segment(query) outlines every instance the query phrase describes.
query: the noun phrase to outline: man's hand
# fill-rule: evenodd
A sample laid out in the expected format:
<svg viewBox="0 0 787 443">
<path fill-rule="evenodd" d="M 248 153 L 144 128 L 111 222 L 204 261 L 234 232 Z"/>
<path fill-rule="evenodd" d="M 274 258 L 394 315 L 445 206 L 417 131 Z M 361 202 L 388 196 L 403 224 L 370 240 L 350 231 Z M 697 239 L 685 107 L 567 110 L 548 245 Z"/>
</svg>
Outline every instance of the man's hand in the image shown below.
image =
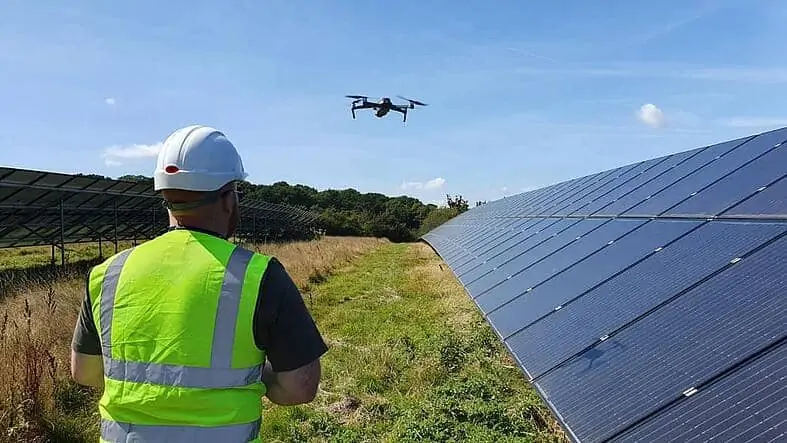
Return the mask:
<svg viewBox="0 0 787 443">
<path fill-rule="evenodd" d="M 279 372 L 273 372 L 269 362 L 266 361 L 263 371 L 262 379 L 267 388 L 266 398 L 279 405 L 288 406 L 309 403 L 315 399 L 321 376 L 321 367 L 320 360 L 318 359 L 306 365 L 291 371 Z"/>
<path fill-rule="evenodd" d="M 71 376 L 77 383 L 98 388 L 103 389 L 104 385 L 103 368 L 103 359 L 101 355 L 91 355 L 79 353 L 72 350 L 71 355 Z"/>
</svg>

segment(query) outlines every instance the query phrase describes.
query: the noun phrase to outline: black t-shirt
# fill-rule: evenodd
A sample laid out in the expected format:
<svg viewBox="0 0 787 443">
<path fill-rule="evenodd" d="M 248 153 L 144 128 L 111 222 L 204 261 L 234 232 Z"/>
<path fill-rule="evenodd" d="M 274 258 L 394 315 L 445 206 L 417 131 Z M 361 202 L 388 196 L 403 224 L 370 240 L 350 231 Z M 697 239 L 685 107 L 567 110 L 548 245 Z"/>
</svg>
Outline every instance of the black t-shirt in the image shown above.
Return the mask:
<svg viewBox="0 0 787 443">
<path fill-rule="evenodd" d="M 258 348 L 265 351 L 267 359 L 275 372 L 289 371 L 310 363 L 324 354 L 328 349 L 309 312 L 297 287 L 281 263 L 272 256 L 265 271 L 261 285 L 253 318 L 253 330 L 255 343 Z M 92 355 L 102 355 L 99 336 L 93 317 L 88 283 L 86 280 L 86 292 L 72 340 L 72 349 L 77 352 Z"/>
</svg>

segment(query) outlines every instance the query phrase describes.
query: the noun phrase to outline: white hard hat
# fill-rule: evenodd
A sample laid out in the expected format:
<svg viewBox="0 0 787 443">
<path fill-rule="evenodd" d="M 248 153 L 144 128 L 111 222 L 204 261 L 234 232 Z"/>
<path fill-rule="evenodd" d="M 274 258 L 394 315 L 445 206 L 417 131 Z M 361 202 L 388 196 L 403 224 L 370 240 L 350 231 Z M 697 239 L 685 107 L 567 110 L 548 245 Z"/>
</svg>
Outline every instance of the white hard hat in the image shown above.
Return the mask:
<svg viewBox="0 0 787 443">
<path fill-rule="evenodd" d="M 248 175 L 244 169 L 241 158 L 235 147 L 223 133 L 214 128 L 200 125 L 192 125 L 177 130 L 168 136 L 159 152 L 154 177 L 154 187 L 156 191 L 164 189 L 173 189 L 197 191 L 215 191 L 230 182 L 244 180 Z"/>
</svg>

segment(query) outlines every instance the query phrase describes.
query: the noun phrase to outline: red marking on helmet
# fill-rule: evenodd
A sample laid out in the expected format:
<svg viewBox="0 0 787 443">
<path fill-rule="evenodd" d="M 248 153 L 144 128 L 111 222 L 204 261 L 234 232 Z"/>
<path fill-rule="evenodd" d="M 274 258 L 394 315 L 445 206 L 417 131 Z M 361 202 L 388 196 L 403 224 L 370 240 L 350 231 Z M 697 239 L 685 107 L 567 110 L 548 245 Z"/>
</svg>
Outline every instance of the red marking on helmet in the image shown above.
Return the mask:
<svg viewBox="0 0 787 443">
<path fill-rule="evenodd" d="M 179 171 L 179 169 L 177 166 L 173 165 L 170 165 L 165 168 L 165 170 L 166 172 L 171 174 L 175 173 Z"/>
</svg>

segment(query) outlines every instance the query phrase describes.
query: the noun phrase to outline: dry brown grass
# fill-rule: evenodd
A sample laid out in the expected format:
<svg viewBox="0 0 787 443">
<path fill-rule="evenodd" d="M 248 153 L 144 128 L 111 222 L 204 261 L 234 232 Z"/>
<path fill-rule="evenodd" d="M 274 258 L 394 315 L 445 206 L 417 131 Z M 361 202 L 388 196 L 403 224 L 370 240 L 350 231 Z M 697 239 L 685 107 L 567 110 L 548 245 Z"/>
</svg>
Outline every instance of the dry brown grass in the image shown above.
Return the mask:
<svg viewBox="0 0 787 443">
<path fill-rule="evenodd" d="M 276 257 L 283 265 L 301 290 L 307 290 L 314 284 L 321 282 L 329 275 L 349 264 L 372 248 L 388 243 L 386 239 L 380 239 L 360 237 L 324 237 L 318 242 L 297 242 L 279 245 L 258 245 L 256 248 L 259 252 Z"/>
<path fill-rule="evenodd" d="M 84 274 L 64 280 L 44 282 L 32 282 L 20 293 L 0 301 L 0 367 L 0 442 L 8 441 L 43 442 L 55 435 L 67 435 L 79 441 L 71 432 L 82 432 L 92 436 L 91 431 L 85 431 L 79 420 L 95 419 L 94 392 L 70 382 L 70 342 L 84 293 Z M 373 238 L 327 237 L 313 242 L 299 242 L 283 245 L 262 245 L 255 247 L 258 251 L 278 257 L 301 289 L 308 292 L 311 284 L 321 281 L 336 270 L 387 241 Z"/>
</svg>

